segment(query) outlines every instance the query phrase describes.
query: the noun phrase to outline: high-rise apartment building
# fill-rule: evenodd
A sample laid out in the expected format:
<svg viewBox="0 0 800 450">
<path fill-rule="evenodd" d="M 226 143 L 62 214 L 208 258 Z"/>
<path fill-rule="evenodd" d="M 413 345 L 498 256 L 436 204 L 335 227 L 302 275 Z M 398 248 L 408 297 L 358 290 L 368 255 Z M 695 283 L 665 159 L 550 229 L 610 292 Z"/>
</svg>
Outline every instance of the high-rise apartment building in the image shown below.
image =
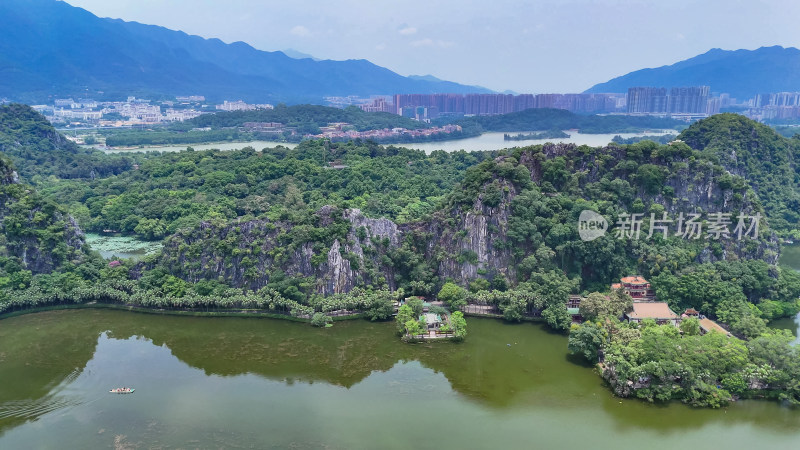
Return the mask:
<svg viewBox="0 0 800 450">
<path fill-rule="evenodd" d="M 422 106 L 436 109 L 440 115 L 460 114 L 467 115 L 490 115 L 511 113 L 533 108 L 554 108 L 567 110 L 580 113 L 596 113 L 613 112 L 617 110 L 618 99 L 622 98 L 622 94 L 524 94 L 520 95 L 500 94 L 396 94 L 394 98 L 394 112 L 399 114 L 409 108 Z"/>
<path fill-rule="evenodd" d="M 703 114 L 707 112 L 707 106 L 710 90 L 709 86 L 698 86 L 696 87 L 680 87 L 671 89 L 668 101 L 668 113 L 674 113 Z"/>
<path fill-rule="evenodd" d="M 627 113 L 666 114 L 704 114 L 708 113 L 710 86 L 697 86 L 693 87 L 675 87 L 670 89 L 667 95 L 667 88 L 647 87 L 634 87 L 628 89 L 627 108 Z"/>
<path fill-rule="evenodd" d="M 665 88 L 647 87 L 634 87 L 628 89 L 627 108 L 627 113 L 667 113 L 667 97 Z"/>
</svg>

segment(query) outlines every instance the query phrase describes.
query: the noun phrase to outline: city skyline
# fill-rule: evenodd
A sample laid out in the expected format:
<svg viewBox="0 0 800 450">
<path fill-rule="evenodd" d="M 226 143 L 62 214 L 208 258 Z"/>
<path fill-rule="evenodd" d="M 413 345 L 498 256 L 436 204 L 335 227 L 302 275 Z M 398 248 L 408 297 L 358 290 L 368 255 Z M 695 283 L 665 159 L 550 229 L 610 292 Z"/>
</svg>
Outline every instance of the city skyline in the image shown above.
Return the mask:
<svg viewBox="0 0 800 450">
<path fill-rule="evenodd" d="M 305 2 L 298 4 L 255 3 L 243 0 L 219 1 L 157 0 L 67 0 L 69 4 L 84 8 L 99 16 L 157 25 L 227 42 L 243 41 L 261 50 L 274 51 L 292 49 L 324 59 L 366 59 L 403 75 L 431 75 L 451 81 L 482 86 L 498 91 L 510 90 L 521 93 L 580 92 L 596 84 L 637 69 L 668 65 L 715 48 L 734 49 L 776 45 L 798 46 L 800 35 L 792 21 L 800 11 L 799 4 L 776 1 L 758 2 L 660 2 L 609 0 L 529 3 L 512 0 L 496 1 L 490 9 L 482 3 L 444 2 L 362 2 L 351 0 L 337 3 Z M 770 22 L 770 27 L 754 26 Z"/>
</svg>

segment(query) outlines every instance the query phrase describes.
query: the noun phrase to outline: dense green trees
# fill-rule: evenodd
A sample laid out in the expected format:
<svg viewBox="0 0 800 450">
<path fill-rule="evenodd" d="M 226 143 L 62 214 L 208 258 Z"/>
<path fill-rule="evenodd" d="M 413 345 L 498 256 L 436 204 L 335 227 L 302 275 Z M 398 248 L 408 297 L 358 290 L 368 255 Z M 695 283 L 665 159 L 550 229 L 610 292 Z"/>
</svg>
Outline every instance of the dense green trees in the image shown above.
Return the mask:
<svg viewBox="0 0 800 450">
<path fill-rule="evenodd" d="M 453 333 L 456 340 L 462 340 L 466 337 L 467 333 L 467 328 L 466 321 L 462 312 L 456 311 L 451 314 L 449 318 L 450 322 L 450 327 Z"/>
<path fill-rule="evenodd" d="M 398 312 L 396 316 L 396 326 L 398 335 L 403 335 L 406 331 L 406 324 L 410 321 L 417 320 L 417 316 L 416 316 L 411 308 L 408 304 L 404 304 L 399 307 Z"/>
<path fill-rule="evenodd" d="M 435 152 L 429 156 L 420 151 L 378 146 L 374 143 L 328 143 L 316 141 L 304 143 L 293 150 L 279 148 L 260 153 L 248 148 L 238 152 L 182 152 L 141 160 L 139 169 L 129 171 L 117 177 L 98 179 L 91 182 L 63 181 L 42 186 L 49 196 L 68 206 L 82 221 L 81 225 L 88 230 L 112 229 L 150 239 L 159 239 L 180 229 L 194 226 L 204 219 L 268 216 L 272 219 L 302 220 L 324 205 L 358 208 L 371 217 L 385 216 L 400 222 L 425 218 L 439 204 L 441 196 L 451 190 L 468 166 L 492 155 Z M 348 168 L 335 171 L 327 167 L 327 161 L 343 162 Z"/>
<path fill-rule="evenodd" d="M 568 348 L 570 352 L 583 356 L 588 361 L 592 363 L 596 362 L 598 358 L 598 353 L 607 342 L 608 335 L 606 329 L 590 321 L 580 325 L 573 325 L 570 332 L 568 340 Z"/>
<path fill-rule="evenodd" d="M 438 300 L 443 301 L 450 307 L 457 310 L 462 306 L 466 305 L 466 297 L 467 293 L 465 289 L 451 282 L 445 282 L 437 296 Z"/>
<path fill-rule="evenodd" d="M 164 130 L 152 131 L 117 131 L 110 133 L 106 138 L 106 145 L 112 147 L 126 147 L 181 144 L 191 144 L 217 142 L 238 141 L 252 140 L 258 138 L 253 133 L 241 132 L 237 129 L 222 129 L 220 130 L 198 131 L 191 131 L 177 132 Z"/>
<path fill-rule="evenodd" d="M 189 129 L 197 127 L 211 127 L 218 128 L 242 126 L 246 122 L 276 122 L 281 123 L 288 127 L 307 127 L 311 126 L 317 128 L 325 126 L 329 123 L 345 122 L 353 125 L 358 131 L 400 127 L 410 129 L 426 128 L 428 124 L 388 113 L 368 113 L 355 106 L 343 109 L 314 105 L 295 105 L 289 106 L 279 103 L 274 109 L 266 110 L 223 112 L 203 115 L 184 123 L 175 125 L 174 129 Z"/>
<path fill-rule="evenodd" d="M 579 310 L 582 317 L 590 322 L 600 318 L 621 318 L 623 313 L 630 311 L 632 304 L 632 298 L 620 289 L 612 291 L 610 295 L 606 295 L 596 292 L 590 294 L 581 301 Z"/>
<path fill-rule="evenodd" d="M 329 316 L 321 312 L 317 312 L 312 316 L 311 323 L 312 325 L 318 327 L 325 327 L 329 326 L 332 322 L 332 318 Z"/>
<path fill-rule="evenodd" d="M 750 181 L 770 219 L 770 226 L 777 231 L 788 234 L 800 235 L 797 230 L 800 223 L 800 193 L 798 189 L 798 152 L 800 140 L 783 138 L 767 126 L 750 120 L 741 115 L 728 113 L 716 115 L 702 121 L 697 122 L 682 132 L 678 137 L 694 149 L 701 150 L 706 156 L 716 161 L 733 173 L 742 174 Z"/>
<path fill-rule="evenodd" d="M 133 160 L 127 156 L 117 155 L 106 155 L 100 151 L 81 148 L 57 132 L 44 117 L 25 104 L 0 105 L 0 151 L 13 162 L 25 182 L 32 183 L 39 187 L 46 177 L 54 176 L 63 179 L 83 179 L 78 185 L 95 178 L 104 177 L 122 173 L 132 168 Z"/>
<path fill-rule="evenodd" d="M 795 270 L 788 268 L 770 266 L 761 260 L 737 260 L 698 265 L 689 267 L 677 274 L 663 272 L 651 280 L 656 290 L 657 296 L 667 301 L 674 310 L 679 311 L 692 308 L 730 324 L 733 330 L 744 335 L 755 335 L 764 330 L 764 321 L 780 317 L 796 315 L 800 309 L 797 298 L 800 294 L 800 278 Z"/>
<path fill-rule="evenodd" d="M 678 329 L 670 325 L 657 326 L 648 323 L 643 326 L 639 337 L 626 342 L 612 339 L 610 343 L 604 344 L 605 352 L 603 375 L 617 394 L 624 397 L 634 396 L 650 401 L 662 402 L 677 399 L 695 406 L 721 407 L 737 397 L 766 396 L 798 404 L 800 400 L 795 384 L 790 380 L 800 374 L 800 356 L 790 344 L 792 337 L 786 332 L 770 331 L 746 343 L 735 338 L 729 338 L 720 333 L 712 332 L 701 336 L 688 330 L 696 325 L 689 320 L 682 335 Z M 587 337 L 597 334 L 595 324 L 584 324 L 573 331 L 576 338 L 570 338 L 570 349 L 576 352 L 589 348 L 587 358 L 592 355 L 594 339 Z"/>
</svg>

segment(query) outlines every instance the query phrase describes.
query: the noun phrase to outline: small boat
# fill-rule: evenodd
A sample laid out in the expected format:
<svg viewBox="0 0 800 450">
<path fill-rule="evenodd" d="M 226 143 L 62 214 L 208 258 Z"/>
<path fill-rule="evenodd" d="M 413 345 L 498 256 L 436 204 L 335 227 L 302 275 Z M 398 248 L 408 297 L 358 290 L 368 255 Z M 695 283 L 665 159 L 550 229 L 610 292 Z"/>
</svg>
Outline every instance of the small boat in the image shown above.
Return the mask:
<svg viewBox="0 0 800 450">
<path fill-rule="evenodd" d="M 789 245 L 793 245 L 794 243 L 794 241 L 792 240 L 786 240 L 785 243 Z"/>
<path fill-rule="evenodd" d="M 132 393 L 136 390 L 131 388 L 126 388 L 122 387 L 124 388 L 118 388 L 112 389 L 109 391 L 110 393 L 121 394 L 128 394 Z"/>
</svg>

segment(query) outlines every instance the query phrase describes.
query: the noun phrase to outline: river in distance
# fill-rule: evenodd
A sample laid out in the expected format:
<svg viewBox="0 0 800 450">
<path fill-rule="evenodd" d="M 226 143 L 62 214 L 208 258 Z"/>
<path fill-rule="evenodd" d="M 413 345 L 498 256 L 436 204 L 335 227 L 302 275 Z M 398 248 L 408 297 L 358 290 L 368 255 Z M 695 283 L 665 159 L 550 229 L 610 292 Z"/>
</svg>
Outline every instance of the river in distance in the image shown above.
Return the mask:
<svg viewBox="0 0 800 450">
<path fill-rule="evenodd" d="M 608 145 L 617 134 L 624 138 L 639 137 L 646 135 L 652 135 L 676 134 L 679 132 L 672 130 L 657 130 L 645 133 L 582 134 L 574 131 L 564 130 L 570 137 L 566 138 L 532 139 L 516 141 L 504 141 L 504 134 L 516 135 L 531 133 L 526 131 L 516 132 L 488 132 L 476 137 L 447 141 L 420 143 L 394 144 L 398 146 L 423 150 L 427 153 L 437 150 L 443 150 L 450 152 L 463 150 L 468 151 L 493 150 L 544 144 L 548 142 L 557 143 L 572 143 L 578 145 L 586 145 L 595 147 Z"/>
<path fill-rule="evenodd" d="M 259 151 L 265 148 L 273 148 L 278 146 L 282 146 L 288 148 L 293 148 L 298 145 L 295 143 L 290 143 L 266 141 L 250 141 L 246 142 L 205 143 L 199 144 L 183 144 L 152 146 L 148 146 L 129 148 L 122 147 L 116 148 L 103 148 L 102 150 L 107 153 L 121 153 L 144 152 L 173 152 L 184 151 L 190 147 L 197 151 L 216 149 L 224 151 L 240 150 L 246 147 L 251 147 Z"/>
<path fill-rule="evenodd" d="M 391 144 L 396 146 L 423 150 L 427 153 L 437 150 L 443 150 L 450 152 L 463 150 L 468 151 L 497 150 L 508 148 L 543 144 L 548 142 L 561 143 L 573 143 L 577 145 L 602 146 L 607 145 L 617 135 L 627 138 L 651 135 L 677 134 L 677 131 L 671 130 L 664 131 L 660 130 L 644 133 L 583 134 L 567 130 L 568 138 L 559 138 L 513 141 L 505 141 L 503 135 L 508 134 L 515 135 L 520 133 L 527 134 L 531 132 L 513 132 L 509 133 L 497 132 L 488 132 L 476 137 L 447 141 L 419 143 L 403 143 Z M 197 150 L 204 150 L 215 149 L 227 151 L 241 149 L 248 146 L 258 150 L 280 146 L 294 148 L 298 144 L 263 141 L 250 141 L 248 142 L 234 142 L 211 144 L 188 144 L 134 148 L 113 148 L 103 150 L 108 153 L 145 152 L 151 151 L 158 152 L 172 152 L 186 150 L 187 146 Z"/>
<path fill-rule="evenodd" d="M 567 356 L 566 337 L 531 323 L 512 325 L 493 319 L 469 318 L 469 335 L 464 343 L 403 344 L 395 335 L 393 324 L 360 320 L 339 322 L 327 330 L 275 319 L 207 318 L 164 316 L 110 310 L 84 309 L 31 314 L 0 320 L 0 449 L 32 448 L 331 448 L 335 449 L 420 448 L 513 448 L 570 449 L 586 447 L 625 449 L 723 448 L 727 449 L 800 448 L 800 412 L 768 401 L 741 401 L 719 410 L 693 409 L 679 403 L 656 405 L 612 396 L 594 370 Z M 108 390 L 120 386 L 136 388 L 134 394 L 114 395 Z"/>
</svg>

